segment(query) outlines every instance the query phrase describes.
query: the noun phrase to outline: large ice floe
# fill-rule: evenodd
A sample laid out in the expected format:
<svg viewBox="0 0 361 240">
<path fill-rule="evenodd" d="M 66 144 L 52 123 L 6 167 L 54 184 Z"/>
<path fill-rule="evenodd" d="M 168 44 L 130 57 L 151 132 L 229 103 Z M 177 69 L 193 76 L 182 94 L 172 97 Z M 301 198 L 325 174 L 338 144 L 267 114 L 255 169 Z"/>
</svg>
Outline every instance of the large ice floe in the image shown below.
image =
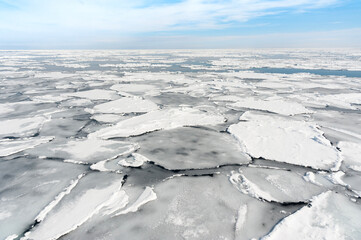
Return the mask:
<svg viewBox="0 0 361 240">
<path fill-rule="evenodd" d="M 83 239 L 131 240 L 146 239 L 221 239 L 225 240 L 274 239 L 361 239 L 360 205 L 361 191 L 361 84 L 360 49 L 259 49 L 217 50 L 162 50 L 2 51 L 0 55 L 0 239 L 44 240 Z"/>
<path fill-rule="evenodd" d="M 137 149 L 139 145 L 128 142 L 114 141 L 110 140 L 94 139 L 73 139 L 75 140 L 63 141 L 54 141 L 48 144 L 45 144 L 36 149 L 29 150 L 28 153 L 36 154 L 44 158 L 53 158 L 62 159 L 67 162 L 79 163 L 80 164 L 95 163 L 103 160 L 107 160 L 115 158 L 121 155 L 127 155 L 131 153 Z"/>
<path fill-rule="evenodd" d="M 118 137 L 124 137 L 135 136 L 154 131 L 158 130 L 167 129 L 172 129 L 184 126 L 211 125 L 223 123 L 226 119 L 220 115 L 213 115 L 202 112 L 196 109 L 188 108 L 181 108 L 179 109 L 164 109 L 150 112 L 145 114 L 121 121 L 114 125 L 100 130 L 96 132 L 88 135 L 91 138 L 96 137 L 106 139 Z"/>
<path fill-rule="evenodd" d="M 242 168 L 238 171 L 232 172 L 230 177 L 230 181 L 237 189 L 243 193 L 259 199 L 270 201 L 285 203 L 286 202 L 306 202 L 314 196 L 322 192 L 324 188 L 311 183 L 306 182 L 300 174 L 282 169 L 252 168 Z"/>
<path fill-rule="evenodd" d="M 302 106 L 301 104 L 293 102 L 283 100 L 279 99 L 261 100 L 256 100 L 252 98 L 243 98 L 241 99 L 235 103 L 231 104 L 230 106 L 234 108 L 234 107 L 238 108 L 240 107 L 268 111 L 281 114 L 284 115 L 292 115 L 304 113 L 311 113 L 313 112 L 309 110 Z"/>
<path fill-rule="evenodd" d="M 97 105 L 92 109 L 87 110 L 91 113 L 114 113 L 119 114 L 132 113 L 136 113 L 143 112 L 143 113 L 158 109 L 158 106 L 154 103 L 148 100 L 144 100 L 140 98 L 134 97 L 123 97 L 123 98 L 116 100 Z"/>
<path fill-rule="evenodd" d="M 236 239 L 248 239 L 265 235 L 277 221 L 290 214 L 290 207 L 274 206 L 269 203 L 256 200 L 240 193 L 229 183 L 226 176 L 214 176 L 216 177 L 202 176 L 194 178 L 190 177 L 175 177 L 159 183 L 154 188 L 154 194 L 151 190 L 139 191 L 135 194 L 126 183 L 122 189 L 128 194 L 130 207 L 146 200 L 156 199 L 141 206 L 141 211 L 131 212 L 127 207 L 110 218 L 94 217 L 66 236 L 70 238 L 89 237 L 102 238 L 107 237 L 133 239 L 166 239 L 170 238 L 181 239 L 234 239 L 236 234 Z M 127 182 L 134 184 L 131 175 Z"/>
<path fill-rule="evenodd" d="M 247 112 L 240 117 L 241 122 L 230 126 L 228 130 L 244 147 L 247 153 L 256 158 L 263 158 L 298 165 L 307 166 L 318 169 L 335 169 L 339 168 L 341 162 L 341 158 L 337 149 L 323 136 L 323 132 L 319 130 L 317 125 L 313 123 L 302 121 L 297 121 L 276 116 L 272 116 L 257 114 L 251 112 Z"/>
<path fill-rule="evenodd" d="M 54 139 L 52 138 L 54 137 L 41 137 L 39 138 L 33 138 L 17 140 L 8 139 L 0 140 L 0 156 L 6 156 L 11 155 L 15 153 L 20 152 L 27 149 L 33 148 L 41 144 L 46 143 Z"/>
<path fill-rule="evenodd" d="M 246 164 L 250 162 L 250 157 L 244 153 L 244 152 L 237 142 L 229 134 L 197 128 L 182 127 L 175 129 L 155 132 L 134 138 L 134 139 L 140 146 L 139 153 L 141 153 L 151 161 L 168 169 L 193 169 L 212 168 L 229 164 Z"/>
<path fill-rule="evenodd" d="M 2 120 L 0 120 L 0 136 L 1 138 L 10 137 L 27 137 L 35 135 L 40 129 L 43 125 L 48 119 L 44 117 L 40 116 L 37 117 L 16 119 Z"/>
<path fill-rule="evenodd" d="M 312 199 L 311 206 L 306 206 L 301 209 L 292 215 L 286 218 L 276 225 L 270 234 L 262 238 L 263 240 L 272 239 L 288 239 L 297 237 L 297 239 L 332 239 L 336 240 L 341 239 L 358 239 L 361 235 L 361 223 L 359 219 L 361 212 L 360 205 L 349 200 L 346 196 L 342 196 L 341 194 L 328 191 L 317 196 Z"/>
</svg>

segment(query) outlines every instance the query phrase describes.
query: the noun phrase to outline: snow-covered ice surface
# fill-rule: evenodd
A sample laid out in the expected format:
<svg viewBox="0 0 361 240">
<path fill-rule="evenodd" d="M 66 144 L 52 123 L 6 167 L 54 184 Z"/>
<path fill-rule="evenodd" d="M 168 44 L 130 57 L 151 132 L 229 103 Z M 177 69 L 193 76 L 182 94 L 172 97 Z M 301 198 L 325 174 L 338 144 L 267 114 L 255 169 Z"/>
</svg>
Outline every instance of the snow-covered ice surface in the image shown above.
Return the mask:
<svg viewBox="0 0 361 240">
<path fill-rule="evenodd" d="M 359 217 L 361 213 L 361 208 L 360 203 L 355 203 L 346 197 L 340 194 L 328 191 L 312 199 L 311 206 L 304 207 L 292 215 L 286 218 L 276 225 L 273 231 L 262 239 L 293 239 L 296 235 L 300 239 L 332 239 L 336 240 L 341 239 L 358 239 L 361 234 L 361 222 Z"/>
<path fill-rule="evenodd" d="M 361 239 L 361 81 L 361 51 L 357 49 L 245 49 L 232 50 L 30 51 L 0 51 L 0 239 L 250 239 Z"/>
<path fill-rule="evenodd" d="M 182 108 L 178 109 L 171 109 L 159 110 L 150 112 L 143 115 L 133 117 L 119 122 L 113 126 L 108 127 L 100 130 L 94 133 L 89 134 L 89 137 L 92 138 L 96 137 L 106 139 L 118 137 L 124 137 L 135 136 L 158 130 L 179 128 L 185 126 L 214 125 L 223 123 L 225 120 L 223 116 L 218 114 L 217 115 L 205 113 L 193 108 Z"/>
<path fill-rule="evenodd" d="M 241 122 L 231 125 L 227 130 L 237 138 L 244 147 L 246 152 L 256 158 L 262 158 L 299 165 L 308 166 L 317 169 L 338 169 L 341 159 L 339 152 L 323 135 L 323 132 L 319 130 L 316 124 L 303 121 L 295 121 L 291 119 L 283 118 L 276 116 L 268 116 L 255 114 L 251 112 L 246 112 L 240 117 Z"/>
</svg>

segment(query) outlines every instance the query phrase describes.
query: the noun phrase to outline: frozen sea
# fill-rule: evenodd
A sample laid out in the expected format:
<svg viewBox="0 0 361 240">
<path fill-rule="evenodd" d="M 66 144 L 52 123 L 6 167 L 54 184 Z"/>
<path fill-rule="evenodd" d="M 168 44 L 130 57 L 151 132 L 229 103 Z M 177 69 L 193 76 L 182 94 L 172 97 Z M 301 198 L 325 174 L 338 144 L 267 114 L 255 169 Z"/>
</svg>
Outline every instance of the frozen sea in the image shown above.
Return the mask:
<svg viewBox="0 0 361 240">
<path fill-rule="evenodd" d="M 170 50 L 54 51 L 0 51 L 0 239 L 63 239 L 138 239 L 303 239 L 361 239 L 361 49 L 246 49 L 242 50 Z"/>
</svg>

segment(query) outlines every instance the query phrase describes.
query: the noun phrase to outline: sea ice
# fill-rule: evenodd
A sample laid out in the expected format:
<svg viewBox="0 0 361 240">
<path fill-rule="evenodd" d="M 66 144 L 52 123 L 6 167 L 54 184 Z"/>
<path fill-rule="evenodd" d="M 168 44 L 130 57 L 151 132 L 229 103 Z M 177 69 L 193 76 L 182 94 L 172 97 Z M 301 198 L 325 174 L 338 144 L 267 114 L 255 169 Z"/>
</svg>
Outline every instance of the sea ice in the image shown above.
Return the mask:
<svg viewBox="0 0 361 240">
<path fill-rule="evenodd" d="M 357 171 L 361 171 L 361 143 L 358 143 L 341 141 L 337 145 L 341 152 L 341 155 L 343 159 L 343 164 L 347 166 L 347 167 Z"/>
<path fill-rule="evenodd" d="M 96 113 L 121 114 L 130 113 L 143 113 L 155 110 L 159 109 L 158 108 L 158 106 L 154 103 L 148 100 L 144 100 L 140 98 L 136 97 L 124 97 L 117 100 L 112 101 L 104 103 L 97 105 L 92 109 L 86 110 L 93 114 Z"/>
<path fill-rule="evenodd" d="M 261 168 L 242 168 L 237 172 L 233 172 L 230 177 L 230 180 L 233 185 L 242 192 L 256 198 L 269 201 L 282 202 L 305 202 L 312 198 L 313 196 L 321 193 L 324 189 L 306 181 L 297 173 L 284 170 Z"/>
<path fill-rule="evenodd" d="M 277 113 L 284 115 L 292 115 L 306 113 L 312 113 L 313 111 L 307 109 L 300 104 L 295 102 L 287 101 L 280 99 L 261 100 L 257 100 L 253 98 L 243 98 L 243 99 L 232 104 L 228 104 L 233 108 L 240 108 L 240 107 L 267 111 Z"/>
<path fill-rule="evenodd" d="M 152 85 L 140 84 L 115 84 L 117 85 L 113 85 L 110 89 L 115 90 L 119 92 L 136 93 L 143 93 L 143 94 L 149 91 L 155 90 L 156 88 L 156 87 Z"/>
<path fill-rule="evenodd" d="M 120 97 L 115 91 L 98 89 L 92 89 L 94 90 L 82 91 L 71 93 L 65 94 L 65 96 L 83 98 L 93 100 L 111 100 L 116 99 Z"/>
<path fill-rule="evenodd" d="M 90 118 L 95 120 L 99 122 L 106 123 L 116 123 L 125 118 L 125 116 L 114 114 L 94 114 L 96 115 L 92 115 Z"/>
<path fill-rule="evenodd" d="M 44 219 L 41 223 L 32 230 L 26 234 L 26 239 L 56 239 L 75 229 L 85 222 L 94 215 L 100 212 L 102 208 L 106 208 L 113 203 L 112 196 L 118 192 L 121 191 L 122 181 L 120 180 L 109 183 L 106 186 L 82 189 L 82 185 L 87 184 L 87 176 L 79 181 L 81 182 L 73 189 L 72 194 L 66 195 L 53 209 Z M 94 175 L 91 180 L 94 181 Z"/>
<path fill-rule="evenodd" d="M 206 176 L 192 177 L 174 177 L 154 185 L 154 191 L 148 187 L 143 192 L 130 206 L 138 206 L 146 200 L 157 199 L 142 206 L 141 211 L 129 212 L 129 207 L 119 211 L 127 211 L 129 214 L 119 214 L 115 217 L 95 219 L 86 223 L 66 236 L 71 239 L 76 239 L 80 237 L 107 238 L 105 237 L 132 239 L 233 239 L 236 233 L 238 240 L 248 239 L 261 237 L 271 230 L 272 226 L 290 213 L 281 213 L 281 210 L 285 210 L 289 207 L 281 207 L 249 197 L 241 193 L 231 185 L 225 176 L 218 175 L 213 177 Z M 136 186 L 125 184 L 122 189 L 131 197 L 130 190 Z M 131 175 L 126 182 L 132 183 Z"/>
<path fill-rule="evenodd" d="M 142 155 L 138 153 L 133 153 L 127 158 L 122 159 L 117 163 L 120 165 L 126 167 L 138 167 L 142 166 L 145 162 L 149 162 L 149 159 Z"/>
<path fill-rule="evenodd" d="M 140 146 L 139 152 L 155 163 L 169 169 L 191 169 L 214 168 L 222 165 L 231 164 L 246 164 L 251 161 L 250 157 L 244 153 L 238 143 L 233 137 L 226 133 L 222 133 L 211 130 L 207 130 L 199 128 L 182 127 L 174 129 L 154 132 L 143 136 L 135 137 L 134 139 Z"/>
<path fill-rule="evenodd" d="M 22 151 L 31 148 L 35 147 L 41 144 L 46 143 L 55 138 L 53 137 L 40 137 L 38 138 L 33 138 L 23 139 L 17 140 L 19 139 L 14 140 L 10 139 L 6 139 L 0 140 L 0 157 L 4 156 L 8 156 Z"/>
<path fill-rule="evenodd" d="M 4 239 L 8 236 L 13 234 L 20 235 L 34 223 L 40 212 L 64 189 L 68 186 L 70 182 L 80 174 L 86 171 L 86 167 L 80 165 L 66 164 L 62 162 L 20 157 L 7 161 L 4 160 L 0 161 L 0 217 L 0 239 Z"/>
<path fill-rule="evenodd" d="M 225 121 L 224 117 L 220 115 L 211 115 L 200 111 L 195 109 L 187 108 L 183 108 L 179 109 L 166 109 L 154 111 L 145 114 L 121 121 L 115 125 L 105 128 L 93 133 L 89 134 L 89 137 L 98 137 L 106 139 L 117 137 L 124 137 L 135 136 L 154 131 L 164 129 L 172 129 L 184 126 L 211 125 L 219 124 Z"/>
<path fill-rule="evenodd" d="M 318 169 L 338 169 L 341 162 L 341 158 L 336 148 L 332 146 L 330 142 L 323 136 L 323 132 L 319 130 L 317 124 L 300 121 L 296 121 L 275 116 L 261 115 L 250 112 L 247 112 L 240 117 L 241 122 L 230 126 L 228 130 L 241 144 L 247 153 L 256 158 L 263 158 L 298 165 L 306 166 Z"/>
<path fill-rule="evenodd" d="M 94 139 L 73 139 L 65 142 L 62 140 L 52 142 L 48 144 L 44 144 L 33 151 L 30 151 L 30 153 L 50 158 L 60 158 L 66 160 L 64 161 L 79 163 L 96 163 L 103 160 L 107 160 L 112 159 L 124 154 L 125 155 L 130 154 L 133 150 L 138 148 L 137 144 L 126 142 L 108 140 Z"/>
<path fill-rule="evenodd" d="M 276 239 L 328 239 L 332 240 L 347 239 L 353 240 L 360 239 L 361 235 L 361 222 L 359 218 L 361 211 L 359 204 L 351 202 L 348 198 L 339 193 L 329 191 L 316 196 L 313 200 L 310 206 L 306 206 L 295 213 L 285 218 L 266 236 L 261 240 Z"/>
<path fill-rule="evenodd" d="M 9 137 L 26 137 L 31 136 L 37 133 L 43 125 L 48 119 L 44 117 L 40 116 L 35 116 L 37 117 L 27 118 L 12 119 L 4 120 L 0 120 L 0 138 Z"/>
</svg>

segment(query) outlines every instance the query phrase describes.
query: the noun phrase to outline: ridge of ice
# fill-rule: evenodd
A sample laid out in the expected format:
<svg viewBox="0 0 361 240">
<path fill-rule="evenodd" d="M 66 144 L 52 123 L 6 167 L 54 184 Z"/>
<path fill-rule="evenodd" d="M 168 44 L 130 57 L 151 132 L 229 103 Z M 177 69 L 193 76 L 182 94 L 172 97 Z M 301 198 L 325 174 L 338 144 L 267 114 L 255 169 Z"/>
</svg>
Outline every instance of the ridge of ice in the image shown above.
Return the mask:
<svg viewBox="0 0 361 240">
<path fill-rule="evenodd" d="M 112 206 L 115 193 L 121 191 L 122 182 L 114 182 L 114 183 L 105 188 L 99 189 L 89 189 L 81 195 L 76 197 L 72 203 L 72 204 L 62 206 L 55 211 L 52 211 L 52 215 L 47 216 L 36 228 L 26 234 L 25 239 L 35 239 L 40 240 L 57 239 L 67 233 L 72 231 L 84 223 L 93 216 L 98 213 L 102 208 L 106 208 L 108 205 Z M 60 218 L 62 222 L 58 222 Z"/>
<path fill-rule="evenodd" d="M 69 194 L 72 190 L 78 183 L 81 178 L 85 176 L 85 174 L 80 174 L 75 180 L 71 180 L 70 185 L 67 187 L 60 193 L 56 196 L 54 200 L 47 205 L 35 218 L 36 221 L 39 222 L 43 221 L 44 219 L 51 210 L 62 200 L 64 196 Z"/>
<path fill-rule="evenodd" d="M 156 194 L 153 190 L 152 188 L 147 186 L 143 192 L 133 204 L 122 211 L 115 214 L 115 216 L 121 215 L 122 214 L 126 214 L 132 212 L 137 212 L 140 207 L 149 202 L 157 199 L 157 195 Z"/>
</svg>

